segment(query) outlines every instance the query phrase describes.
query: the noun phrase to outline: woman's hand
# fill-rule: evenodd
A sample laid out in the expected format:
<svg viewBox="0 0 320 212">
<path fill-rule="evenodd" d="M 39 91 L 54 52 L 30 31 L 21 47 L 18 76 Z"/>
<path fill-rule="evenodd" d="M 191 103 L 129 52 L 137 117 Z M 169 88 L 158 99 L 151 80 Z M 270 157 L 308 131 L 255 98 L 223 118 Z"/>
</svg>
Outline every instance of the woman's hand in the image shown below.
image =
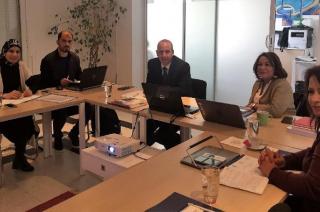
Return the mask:
<svg viewBox="0 0 320 212">
<path fill-rule="evenodd" d="M 266 176 L 264 177 L 269 177 L 270 173 L 271 172 L 273 168 L 277 167 L 277 166 L 273 160 L 268 157 L 266 157 L 262 160 L 261 161 L 259 157 L 259 168 L 261 171 L 262 175 Z"/>
<path fill-rule="evenodd" d="M 30 89 L 26 89 L 23 93 L 23 97 L 28 97 L 32 95 L 32 91 Z"/>
<path fill-rule="evenodd" d="M 20 91 L 14 90 L 8 93 L 3 94 L 3 98 L 6 99 L 17 99 L 21 97 L 22 93 Z"/>
<path fill-rule="evenodd" d="M 280 168 L 284 166 L 285 165 L 285 161 L 283 157 L 277 152 L 274 152 L 267 148 L 263 151 L 262 151 L 260 156 L 258 160 L 260 170 L 264 176 L 269 176 L 270 173 L 273 168 L 276 167 Z"/>
<path fill-rule="evenodd" d="M 257 103 L 251 103 L 246 106 L 249 107 L 251 109 L 257 109 L 255 108 L 256 104 Z"/>
<path fill-rule="evenodd" d="M 280 152 L 274 152 L 267 148 L 265 150 L 261 152 L 261 153 L 258 161 L 260 165 L 260 161 L 261 162 L 267 157 L 277 165 L 277 167 L 281 168 L 282 167 L 285 165 L 285 161 L 283 157 L 278 153 Z"/>
</svg>

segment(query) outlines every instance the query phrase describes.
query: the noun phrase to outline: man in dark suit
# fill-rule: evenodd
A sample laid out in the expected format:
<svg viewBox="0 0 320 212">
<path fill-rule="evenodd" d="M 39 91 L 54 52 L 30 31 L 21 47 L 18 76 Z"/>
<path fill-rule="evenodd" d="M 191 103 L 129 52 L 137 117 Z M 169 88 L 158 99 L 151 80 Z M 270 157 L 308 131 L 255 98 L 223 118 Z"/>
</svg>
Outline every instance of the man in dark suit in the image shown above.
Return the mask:
<svg viewBox="0 0 320 212">
<path fill-rule="evenodd" d="M 174 55 L 173 45 L 171 41 L 165 39 L 160 41 L 159 41 L 156 52 L 158 57 L 148 61 L 148 66 L 147 83 L 151 83 L 156 84 L 172 86 L 179 88 L 183 96 L 190 96 L 192 91 L 191 90 L 191 83 L 190 68 L 189 64 Z M 147 125 L 147 144 L 151 145 L 155 142 L 161 143 L 168 149 L 180 143 L 180 136 L 176 133 L 179 128 L 178 126 L 157 121 L 153 120 L 148 120 Z"/>
</svg>

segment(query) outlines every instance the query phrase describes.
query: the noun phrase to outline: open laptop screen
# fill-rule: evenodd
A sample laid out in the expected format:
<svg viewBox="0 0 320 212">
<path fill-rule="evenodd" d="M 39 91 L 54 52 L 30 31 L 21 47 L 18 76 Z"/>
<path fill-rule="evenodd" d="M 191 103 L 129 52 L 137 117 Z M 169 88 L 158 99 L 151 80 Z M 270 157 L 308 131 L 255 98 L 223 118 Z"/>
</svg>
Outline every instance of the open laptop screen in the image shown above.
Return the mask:
<svg viewBox="0 0 320 212">
<path fill-rule="evenodd" d="M 177 115 L 185 115 L 185 113 L 183 105 L 181 98 L 181 93 L 179 88 L 170 86 L 166 86 L 148 83 L 142 83 L 142 86 L 150 109 L 171 114 Z"/>
<path fill-rule="evenodd" d="M 106 74 L 107 68 L 107 66 L 101 66 L 97 67 L 89 68 L 84 69 L 80 76 L 80 82 L 76 83 L 70 83 L 67 88 L 73 90 L 85 90 L 90 88 L 99 87 L 103 82 Z"/>
<path fill-rule="evenodd" d="M 243 115 L 240 110 L 240 107 L 237 105 L 230 104 L 212 101 L 209 101 L 200 99 L 196 99 L 198 105 L 202 115 L 205 120 L 208 121 L 214 122 L 231 126 L 245 129 L 245 123 Z"/>
</svg>

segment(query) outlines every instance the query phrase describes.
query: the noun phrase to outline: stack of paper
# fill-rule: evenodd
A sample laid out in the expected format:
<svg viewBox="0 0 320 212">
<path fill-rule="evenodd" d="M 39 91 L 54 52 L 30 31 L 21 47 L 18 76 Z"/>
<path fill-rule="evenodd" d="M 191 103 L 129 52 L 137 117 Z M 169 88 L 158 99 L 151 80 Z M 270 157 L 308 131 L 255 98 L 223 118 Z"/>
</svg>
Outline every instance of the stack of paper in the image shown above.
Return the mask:
<svg viewBox="0 0 320 212">
<path fill-rule="evenodd" d="M 61 103 L 70 101 L 74 99 L 75 97 L 63 95 L 52 94 L 48 94 L 50 95 L 43 96 L 37 99 L 39 100 L 52 102 Z"/>
<path fill-rule="evenodd" d="M 133 109 L 131 108 L 135 108 L 148 105 L 147 104 L 147 102 L 144 96 L 143 95 L 142 91 L 135 91 L 131 92 L 128 92 L 124 94 L 120 95 L 120 99 L 114 98 L 109 102 L 112 104 L 114 104 L 123 107 Z"/>
<path fill-rule="evenodd" d="M 133 108 L 140 107 L 146 105 L 147 105 L 146 100 L 144 99 L 128 98 L 124 98 L 126 99 L 112 100 L 111 99 L 110 103 L 113 104 L 123 107 L 132 109 Z"/>
<path fill-rule="evenodd" d="M 40 97 L 39 95 L 32 95 L 32 96 L 20 98 L 18 99 L 3 99 L 2 102 L 3 105 L 8 104 L 12 104 L 16 105 L 21 103 L 29 101 Z"/>
<path fill-rule="evenodd" d="M 294 121 L 293 119 L 293 124 L 287 127 L 288 131 L 288 132 L 305 136 L 315 138 L 316 136 L 316 134 L 314 126 L 314 121 L 312 121 L 310 117 L 295 117 Z"/>
<path fill-rule="evenodd" d="M 266 187 L 268 183 L 268 178 L 262 176 L 260 171 L 258 168 L 258 163 L 257 159 L 249 156 L 245 156 L 241 158 L 241 159 L 227 167 L 224 168 L 220 174 L 220 184 L 248 191 L 259 194 L 262 194 Z"/>
</svg>

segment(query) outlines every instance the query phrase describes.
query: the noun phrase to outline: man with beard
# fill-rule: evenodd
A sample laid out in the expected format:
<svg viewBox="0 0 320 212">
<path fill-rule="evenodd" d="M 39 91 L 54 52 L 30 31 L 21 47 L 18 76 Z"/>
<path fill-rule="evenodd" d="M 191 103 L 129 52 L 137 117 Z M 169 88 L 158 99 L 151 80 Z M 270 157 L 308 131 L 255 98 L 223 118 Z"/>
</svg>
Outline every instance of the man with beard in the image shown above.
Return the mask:
<svg viewBox="0 0 320 212">
<path fill-rule="evenodd" d="M 67 31 L 62 31 L 58 34 L 58 38 L 57 42 L 58 48 L 44 57 L 41 62 L 40 68 L 41 74 L 41 88 L 55 87 L 59 89 L 67 85 L 74 80 L 78 80 L 81 73 L 80 60 L 78 56 L 70 50 L 73 40 L 73 36 L 71 32 Z M 62 129 L 65 123 L 68 116 L 73 115 L 78 113 L 78 109 L 77 105 L 72 107 L 66 108 L 55 111 L 52 113 L 53 123 L 54 149 L 59 150 L 63 149 L 62 137 L 63 137 Z M 69 137 L 72 142 L 72 147 L 79 147 L 79 137 L 78 139 L 79 131 L 79 123 L 77 123 L 68 134 Z M 90 114 L 90 106 L 86 105 L 86 124 Z"/>
</svg>

